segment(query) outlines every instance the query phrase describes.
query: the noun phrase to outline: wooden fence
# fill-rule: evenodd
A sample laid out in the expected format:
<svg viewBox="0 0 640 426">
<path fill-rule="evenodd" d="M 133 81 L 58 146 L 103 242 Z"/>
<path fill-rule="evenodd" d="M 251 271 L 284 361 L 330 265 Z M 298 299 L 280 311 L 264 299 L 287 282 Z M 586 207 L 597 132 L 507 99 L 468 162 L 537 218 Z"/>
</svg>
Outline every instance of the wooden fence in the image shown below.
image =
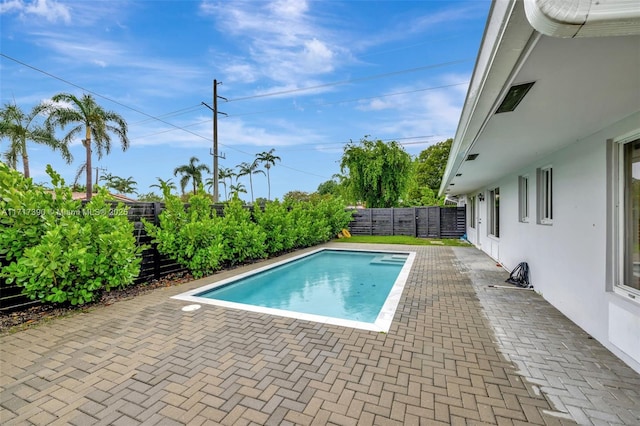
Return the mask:
<svg viewBox="0 0 640 426">
<path fill-rule="evenodd" d="M 403 235 L 424 238 L 459 238 L 465 234 L 466 230 L 465 207 L 441 207 L 435 206 L 433 207 L 387 208 L 356 209 L 352 221 L 349 225 L 351 235 Z"/>
</svg>

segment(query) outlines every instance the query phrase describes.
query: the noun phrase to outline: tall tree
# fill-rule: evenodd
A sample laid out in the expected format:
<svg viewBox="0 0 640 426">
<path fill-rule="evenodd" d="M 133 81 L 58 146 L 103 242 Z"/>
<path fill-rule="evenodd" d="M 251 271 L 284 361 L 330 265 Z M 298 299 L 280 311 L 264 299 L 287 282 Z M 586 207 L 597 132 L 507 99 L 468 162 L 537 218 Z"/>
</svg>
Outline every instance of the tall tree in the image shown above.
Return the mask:
<svg viewBox="0 0 640 426">
<path fill-rule="evenodd" d="M 128 194 L 136 192 L 137 182 L 131 176 L 126 179 L 118 176 L 114 176 L 109 174 L 109 175 L 100 179 L 106 181 L 105 187 L 109 188 L 121 194 Z"/>
<path fill-rule="evenodd" d="M 30 141 L 40 144 L 47 145 L 55 150 L 59 150 L 64 160 L 68 163 L 72 162 L 72 157 L 68 149 L 68 144 L 64 144 L 55 138 L 52 127 L 43 126 L 36 120 L 39 115 L 46 111 L 46 106 L 42 104 L 34 106 L 28 114 L 24 113 L 21 108 L 14 104 L 7 103 L 0 111 L 0 137 L 9 139 L 9 148 L 3 155 L 11 167 L 16 168 L 18 157 L 21 157 L 23 165 L 23 172 L 25 177 L 30 177 L 30 171 L 29 158 L 27 148 L 27 142 Z"/>
<path fill-rule="evenodd" d="M 385 143 L 381 140 L 371 141 L 365 137 L 358 144 L 351 142 L 345 146 L 343 156 L 341 160 L 341 171 L 348 174 L 346 181 L 347 187 L 356 201 L 364 201 L 367 207 L 392 207 L 397 205 L 401 196 L 405 193 L 411 170 L 411 157 L 396 141 Z"/>
<path fill-rule="evenodd" d="M 257 154 L 257 161 L 262 164 L 264 164 L 264 168 L 266 169 L 266 174 L 268 181 L 268 200 L 270 200 L 270 168 L 275 165 L 275 161 L 281 161 L 280 157 L 272 154 L 276 150 L 273 148 L 266 152 L 262 152 Z"/>
<path fill-rule="evenodd" d="M 453 139 L 450 138 L 446 140 L 435 144 L 422 151 L 416 160 L 416 179 L 419 186 L 425 186 L 430 188 L 436 195 L 439 191 L 442 179 L 446 166 Z"/>
<path fill-rule="evenodd" d="M 230 186 L 233 182 L 233 177 L 235 177 L 235 175 L 232 169 L 230 168 L 220 168 L 218 173 L 219 177 L 219 182 L 223 184 L 225 192 L 225 199 L 228 200 L 227 191 L 227 186 L 226 179 L 230 179 Z"/>
<path fill-rule="evenodd" d="M 158 184 L 153 184 L 149 186 L 159 188 L 162 193 L 165 197 L 170 194 L 171 194 L 171 191 L 176 189 L 176 185 L 175 184 L 171 178 L 166 180 L 161 179 L 160 177 L 156 177 L 157 181 L 158 179 Z"/>
<path fill-rule="evenodd" d="M 230 195 L 233 197 L 239 197 L 239 193 L 247 193 L 245 186 L 241 182 L 237 182 L 234 186 L 234 184 L 230 185 Z"/>
<path fill-rule="evenodd" d="M 127 132 L 127 123 L 118 113 L 106 110 L 96 103 L 95 99 L 90 95 L 84 94 L 79 98 L 74 95 L 66 93 L 61 93 L 52 97 L 52 101 L 57 103 L 49 108 L 48 125 L 58 126 L 64 129 L 68 124 L 73 126 L 62 140 L 63 144 L 67 145 L 76 137 L 84 132 L 82 143 L 86 151 L 85 173 L 86 177 L 86 196 L 87 200 L 91 199 L 92 193 L 92 181 L 91 177 L 92 165 L 92 151 L 94 147 L 99 160 L 105 153 L 109 155 L 111 147 L 111 133 L 119 139 L 123 151 L 127 150 L 130 144 Z"/>
<path fill-rule="evenodd" d="M 189 163 L 178 167 L 174 169 L 174 176 L 182 175 L 180 182 L 181 190 L 183 194 L 190 179 L 193 185 L 193 194 L 196 195 L 198 185 L 203 184 L 202 173 L 205 172 L 209 173 L 211 172 L 208 166 L 204 164 L 197 164 L 200 160 L 195 156 L 190 158 Z"/>
<path fill-rule="evenodd" d="M 251 163 L 244 162 L 237 166 L 239 169 L 236 180 L 243 176 L 248 175 L 250 182 L 251 201 L 253 204 L 254 200 L 252 182 L 252 175 L 261 173 L 264 174 L 266 173 L 262 170 L 258 170 L 258 160 L 255 160 Z"/>
<path fill-rule="evenodd" d="M 332 179 L 324 182 L 318 185 L 316 192 L 320 195 L 331 195 L 338 196 L 340 190 L 339 185 L 336 181 Z"/>
</svg>

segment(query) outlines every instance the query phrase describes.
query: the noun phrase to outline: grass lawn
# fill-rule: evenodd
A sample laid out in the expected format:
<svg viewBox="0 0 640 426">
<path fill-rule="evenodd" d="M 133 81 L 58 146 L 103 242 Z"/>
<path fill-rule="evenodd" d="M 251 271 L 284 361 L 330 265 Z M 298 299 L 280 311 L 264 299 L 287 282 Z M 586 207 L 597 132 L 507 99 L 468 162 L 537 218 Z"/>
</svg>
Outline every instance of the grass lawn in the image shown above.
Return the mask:
<svg viewBox="0 0 640 426">
<path fill-rule="evenodd" d="M 347 243 L 362 243 L 385 244 L 395 244 L 418 245 L 429 245 L 452 246 L 472 246 L 468 242 L 458 239 L 431 239 L 419 238 L 408 236 L 359 236 L 361 235 L 348 238 L 335 239 L 334 242 Z"/>
</svg>

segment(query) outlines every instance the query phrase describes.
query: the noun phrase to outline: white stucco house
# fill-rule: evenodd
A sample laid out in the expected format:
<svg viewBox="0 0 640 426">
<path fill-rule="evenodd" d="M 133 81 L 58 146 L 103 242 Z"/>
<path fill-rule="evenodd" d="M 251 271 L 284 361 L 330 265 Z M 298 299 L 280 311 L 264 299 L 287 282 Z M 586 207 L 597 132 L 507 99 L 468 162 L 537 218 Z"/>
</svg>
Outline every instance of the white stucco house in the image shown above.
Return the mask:
<svg viewBox="0 0 640 426">
<path fill-rule="evenodd" d="M 549 302 L 634 369 L 640 371 L 640 0 L 497 0 L 492 6 L 440 191 L 467 208 L 467 237 L 474 244 L 509 270 L 526 261 L 530 269 L 530 284 Z"/>
</svg>

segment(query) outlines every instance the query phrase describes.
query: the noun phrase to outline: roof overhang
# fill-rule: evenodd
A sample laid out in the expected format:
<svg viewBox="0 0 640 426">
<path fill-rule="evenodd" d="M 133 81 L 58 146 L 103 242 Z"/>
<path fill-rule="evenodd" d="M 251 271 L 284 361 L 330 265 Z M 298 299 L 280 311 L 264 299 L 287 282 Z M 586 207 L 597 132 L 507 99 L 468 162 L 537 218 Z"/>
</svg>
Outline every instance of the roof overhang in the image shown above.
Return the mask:
<svg viewBox="0 0 640 426">
<path fill-rule="evenodd" d="M 640 6 L 638 0 L 601 0 L 597 1 L 587 0 L 525 0 L 524 3 L 526 16 L 532 27 L 542 34 L 555 37 L 586 37 L 617 36 L 638 34 L 638 28 L 640 24 Z"/>
<path fill-rule="evenodd" d="M 599 130 L 640 110 L 640 33 L 640 2 L 617 0 L 594 2 L 587 0 L 528 0 L 523 1 L 496 1 L 492 5 L 481 46 L 443 179 L 440 194 L 464 194 L 490 184 L 503 176 Z M 495 114 L 512 86 L 535 82 L 514 111 Z M 474 161 L 465 161 L 470 154 L 478 154 Z"/>
</svg>

